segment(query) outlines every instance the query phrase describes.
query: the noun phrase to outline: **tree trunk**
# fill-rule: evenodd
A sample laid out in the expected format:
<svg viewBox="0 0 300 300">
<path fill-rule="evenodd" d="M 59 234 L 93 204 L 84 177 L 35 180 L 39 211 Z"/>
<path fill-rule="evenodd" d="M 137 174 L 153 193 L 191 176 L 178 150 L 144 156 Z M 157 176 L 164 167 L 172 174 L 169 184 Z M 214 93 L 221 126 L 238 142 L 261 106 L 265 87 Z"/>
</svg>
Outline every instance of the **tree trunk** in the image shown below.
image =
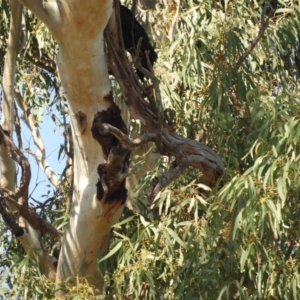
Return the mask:
<svg viewBox="0 0 300 300">
<path fill-rule="evenodd" d="M 49 27 L 59 46 L 59 51 L 57 57 L 57 65 L 61 82 L 68 101 L 72 131 L 74 150 L 74 180 L 72 205 L 69 224 L 64 233 L 57 271 L 57 284 L 71 276 L 87 276 L 91 283 L 97 287 L 101 287 L 101 277 L 97 269 L 97 258 L 102 256 L 107 249 L 111 227 L 120 217 L 125 201 L 112 200 L 105 202 L 97 198 L 98 166 L 104 163 L 104 157 L 101 146 L 92 136 L 91 127 L 96 113 L 110 108 L 112 104 L 111 99 L 111 84 L 108 76 L 108 72 L 104 49 L 103 33 L 112 11 L 112 0 L 100 1 L 88 1 L 84 2 L 78 1 L 45 1 L 42 6 L 30 1 L 22 1 L 24 5 L 34 12 Z M 57 292 L 57 296 L 61 296 L 65 292 L 61 290 Z"/>
</svg>

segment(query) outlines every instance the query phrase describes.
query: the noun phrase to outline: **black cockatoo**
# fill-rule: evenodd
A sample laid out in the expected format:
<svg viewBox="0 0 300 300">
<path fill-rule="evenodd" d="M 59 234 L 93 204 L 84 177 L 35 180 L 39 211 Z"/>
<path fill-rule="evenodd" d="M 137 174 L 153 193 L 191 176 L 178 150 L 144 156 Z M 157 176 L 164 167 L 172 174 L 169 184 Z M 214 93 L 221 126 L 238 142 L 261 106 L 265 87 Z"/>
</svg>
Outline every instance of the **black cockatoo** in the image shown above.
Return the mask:
<svg viewBox="0 0 300 300">
<path fill-rule="evenodd" d="M 144 29 L 135 18 L 131 11 L 126 7 L 120 4 L 120 17 L 122 30 L 122 34 L 124 46 L 127 51 L 133 56 L 138 55 L 140 59 L 141 65 L 149 71 L 149 68 L 147 62 L 147 57 L 145 52 L 148 51 L 149 59 L 152 66 L 157 59 L 157 55 L 152 45 L 151 45 L 149 37 Z M 142 39 L 140 50 L 138 54 L 136 53 L 136 49 L 138 42 L 141 37 Z M 137 74 L 142 81 L 144 80 L 144 75 L 137 70 Z"/>
</svg>

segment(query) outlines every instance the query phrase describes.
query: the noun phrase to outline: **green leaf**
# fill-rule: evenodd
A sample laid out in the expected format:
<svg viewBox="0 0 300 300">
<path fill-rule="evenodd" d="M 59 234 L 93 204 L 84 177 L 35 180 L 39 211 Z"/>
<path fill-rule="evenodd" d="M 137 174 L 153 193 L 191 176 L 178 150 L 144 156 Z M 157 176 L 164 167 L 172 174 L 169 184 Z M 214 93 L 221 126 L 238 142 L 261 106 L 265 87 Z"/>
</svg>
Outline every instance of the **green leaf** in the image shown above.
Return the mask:
<svg viewBox="0 0 300 300">
<path fill-rule="evenodd" d="M 233 227 L 232 235 L 232 239 L 235 240 L 236 235 L 237 231 L 240 227 L 241 221 L 242 221 L 243 213 L 243 209 L 241 209 L 237 216 L 236 216 Z"/>
<path fill-rule="evenodd" d="M 113 248 L 113 249 L 110 250 L 109 253 L 99 260 L 99 262 L 101 262 L 105 260 L 115 254 L 122 246 L 123 241 L 119 241 Z"/>
<path fill-rule="evenodd" d="M 186 245 L 178 236 L 173 230 L 167 227 L 166 229 L 172 238 L 179 244 L 184 248 L 188 247 Z"/>
</svg>

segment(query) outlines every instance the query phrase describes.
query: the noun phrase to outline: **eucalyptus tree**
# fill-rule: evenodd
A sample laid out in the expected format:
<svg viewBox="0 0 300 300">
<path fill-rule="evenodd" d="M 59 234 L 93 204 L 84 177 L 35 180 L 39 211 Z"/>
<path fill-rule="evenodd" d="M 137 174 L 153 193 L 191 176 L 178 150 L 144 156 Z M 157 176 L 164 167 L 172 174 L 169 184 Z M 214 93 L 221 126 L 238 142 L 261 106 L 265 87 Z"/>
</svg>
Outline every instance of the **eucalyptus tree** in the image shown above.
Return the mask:
<svg viewBox="0 0 300 300">
<path fill-rule="evenodd" d="M 144 0 L 132 7 L 143 21 L 158 49 L 159 59 L 154 71 L 142 68 L 138 57 L 128 58 L 123 46 L 118 4 L 111 1 L 14 1 L 2 2 L 1 52 L 6 54 L 2 65 L 1 178 L 1 196 L 0 209 L 5 225 L 1 223 L 1 232 L 11 229 L 12 235 L 2 234 L 2 247 L 5 251 L 2 268 L 16 266 L 5 272 L 9 288 L 2 291 L 7 298 L 17 291 L 29 299 L 48 297 L 55 290 L 56 296 L 68 295 L 83 298 L 98 294 L 108 298 L 149 299 L 234 299 L 279 299 L 295 297 L 299 287 L 297 259 L 298 229 L 297 225 L 299 186 L 298 180 L 299 148 L 298 94 L 299 58 L 299 7 L 296 3 L 243 1 L 199 3 L 195 1 L 161 1 L 154 4 Z M 62 176 L 58 176 L 47 162 L 44 144 L 37 125 L 40 120 L 39 110 L 41 106 L 56 107 L 64 129 L 66 142 L 62 149 L 67 158 L 67 166 Z M 55 195 L 35 210 L 29 205 L 30 197 L 29 184 L 32 173 L 25 152 L 33 156 L 55 189 Z M 23 124 L 29 127 L 37 149 L 36 153 L 22 147 L 18 111 L 22 114 Z M 24 269 L 20 258 L 25 250 L 31 269 Z M 124 209 L 127 195 L 135 195 L 128 208 Z M 136 75 L 136 70 L 144 75 L 145 81 L 141 81 Z M 16 176 L 15 161 L 20 166 L 21 174 Z M 139 41 L 135 47 L 138 54 L 141 45 Z M 136 185 L 134 194 L 130 186 L 132 182 Z M 137 126 L 143 134 L 136 135 Z"/>
<path fill-rule="evenodd" d="M 4 218 L 23 245 L 29 255 L 38 257 L 41 272 L 51 279 L 55 278 L 57 284 L 72 276 L 89 276 L 89 283 L 101 288 L 102 276 L 97 267 L 97 258 L 102 257 L 107 250 L 112 225 L 120 218 L 126 199 L 125 179 L 130 175 L 129 160 L 130 151 L 149 141 L 156 142 L 160 153 L 177 157 L 177 163 L 154 185 L 153 194 L 157 192 L 189 165 L 202 169 L 207 168 L 209 172 L 203 172 L 213 186 L 218 178 L 213 173 L 218 168 L 221 176 L 223 167 L 222 162 L 214 152 L 204 145 L 177 135 L 163 118 L 163 113 L 159 98 L 158 81 L 153 74 L 148 74 L 153 80 L 157 94 L 152 97 L 159 104 L 151 106 L 143 99 L 141 87 L 126 63 L 127 58 L 124 54 L 116 14 L 112 15 L 113 1 L 89 1 L 84 3 L 77 1 L 62 2 L 58 1 L 41 2 L 31 1 L 10 1 L 10 27 L 3 73 L 3 108 L 1 137 L 2 175 L 1 191 L 10 211 L 17 209 L 17 220 L 3 208 Z M 15 77 L 16 59 L 26 34 L 22 31 L 23 5 L 41 20 L 46 26 L 58 45 L 56 64 L 61 84 L 67 99 L 72 133 L 73 160 L 72 197 L 69 222 L 63 233 L 32 212 L 28 204 L 28 187 L 30 179 L 30 167 L 23 153 L 10 138 L 14 119 Z M 149 132 L 133 142 L 128 138 L 126 125 L 122 119 L 120 109 L 114 104 L 104 48 L 104 31 L 107 25 L 106 37 L 110 67 L 120 85 L 124 100 L 131 112 L 132 116 L 139 119 Z M 41 232 L 49 234 L 56 238 L 61 238 L 61 248 L 58 260 L 47 252 L 41 241 Z M 41 145 L 41 153 L 37 158 L 53 183 L 58 186 L 59 181 L 45 163 L 43 150 Z M 19 184 L 15 188 L 15 178 L 14 161 L 20 165 L 22 172 Z M 25 115 L 28 111 L 25 105 L 20 92 L 18 96 Z M 184 148 L 189 149 L 194 158 L 184 154 Z M 57 296 L 65 292 L 59 288 Z M 208 156 L 201 153 L 207 150 Z M 38 144 L 38 133 L 36 139 Z"/>
</svg>

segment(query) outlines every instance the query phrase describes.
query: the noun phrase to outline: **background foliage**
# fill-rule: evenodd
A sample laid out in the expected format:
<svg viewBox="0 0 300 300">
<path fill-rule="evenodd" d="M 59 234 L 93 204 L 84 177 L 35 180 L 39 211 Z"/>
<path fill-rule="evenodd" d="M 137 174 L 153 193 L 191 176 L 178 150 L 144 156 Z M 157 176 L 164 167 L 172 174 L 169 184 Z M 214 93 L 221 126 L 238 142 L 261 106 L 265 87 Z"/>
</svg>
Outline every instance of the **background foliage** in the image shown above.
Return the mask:
<svg viewBox="0 0 300 300">
<path fill-rule="evenodd" d="M 101 298 L 112 299 L 116 294 L 118 299 L 186 299 L 296 299 L 300 289 L 298 238 L 299 230 L 300 152 L 299 93 L 300 51 L 299 47 L 300 1 L 271 1 L 266 13 L 270 18 L 267 30 L 239 69 L 236 63 L 259 34 L 263 1 L 179 1 L 180 8 L 177 15 L 177 3 L 171 1 L 166 5 L 157 1 L 155 9 L 148 9 L 146 1 L 140 4 L 143 9 L 139 16 L 151 25 L 151 33 L 160 57 L 155 70 L 161 81 L 161 91 L 165 107 L 173 110 L 176 130 L 183 135 L 197 139 L 201 131 L 202 140 L 220 154 L 226 166 L 226 175 L 221 189 L 213 192 L 209 198 L 202 198 L 198 181 L 200 174 L 190 169 L 159 196 L 151 208 L 144 207 L 141 200 L 150 181 L 167 163 L 160 161 L 156 167 L 141 178 L 133 210 L 126 209 L 120 222 L 114 226 L 112 243 L 108 255 L 98 263 L 105 267 L 106 286 Z M 35 112 L 37 124 L 42 121 L 44 112 L 50 108 L 56 113 L 56 124 L 66 125 L 63 95 L 60 91 L 54 68 L 43 72 L 38 62 L 50 65 L 55 56 L 55 44 L 43 24 L 27 12 L 26 17 L 27 42 L 18 62 L 17 82 L 27 102 Z M 0 292 L 5 299 L 13 299 L 17 293 L 20 299 L 50 299 L 54 287 L 39 276 L 39 270 L 24 257 L 24 251 L 8 232 L 4 224 L 0 223 L 1 280 L 3 284 Z M 66 221 L 65 212 L 67 195 L 66 188 L 54 193 L 53 199 L 37 210 L 59 225 Z M 9 15 L 6 1 L 1 1 L 1 58 L 5 52 Z M 78 286 L 67 295 L 71 299 L 92 299 L 93 289 L 86 286 L 84 279 L 78 279 Z M 45 244 L 50 250 L 55 247 L 54 242 L 45 237 Z M 144 158 L 138 157 L 133 160 L 133 167 L 137 168 Z M 1 77 L 4 68 L 1 61 Z"/>
</svg>

